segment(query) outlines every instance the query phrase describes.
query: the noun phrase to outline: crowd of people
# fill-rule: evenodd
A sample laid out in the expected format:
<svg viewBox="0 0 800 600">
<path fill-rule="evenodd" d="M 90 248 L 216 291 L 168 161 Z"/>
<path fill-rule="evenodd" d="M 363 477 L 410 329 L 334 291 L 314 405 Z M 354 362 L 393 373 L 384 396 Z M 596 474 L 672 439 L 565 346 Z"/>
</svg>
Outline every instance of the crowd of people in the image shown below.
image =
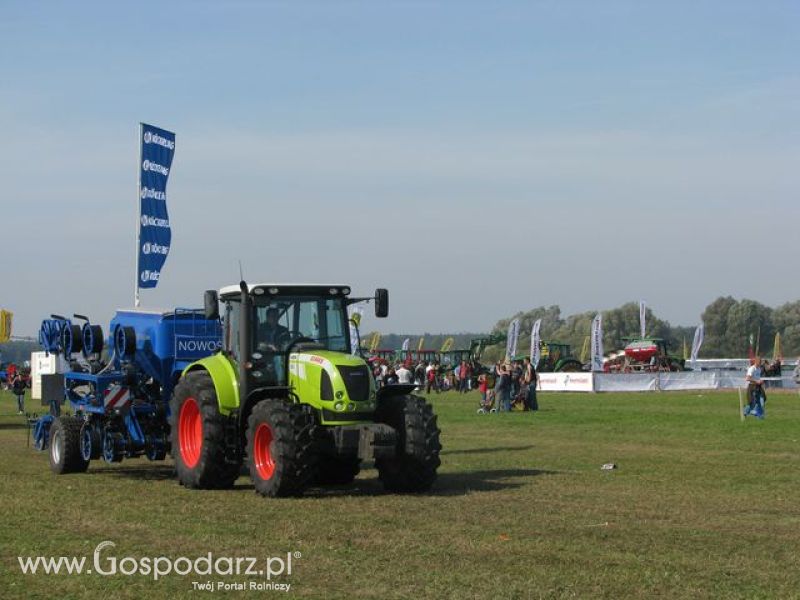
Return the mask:
<svg viewBox="0 0 800 600">
<path fill-rule="evenodd" d="M 399 362 L 393 365 L 382 361 L 374 361 L 373 366 L 373 374 L 378 386 L 397 384 L 414 384 L 419 391 L 424 390 L 427 394 L 453 390 L 463 393 L 473 390 L 473 380 L 477 366 L 470 362 L 464 361 L 454 366 L 441 364 L 433 361 L 421 361 L 414 365 L 409 365 L 405 362 Z"/>
<path fill-rule="evenodd" d="M 523 361 L 499 362 L 495 363 L 492 372 L 494 379 L 493 389 L 489 390 L 489 378 L 487 374 L 482 374 L 479 378 L 479 383 L 481 390 L 483 412 L 506 412 L 516 408 L 526 411 L 538 411 L 538 403 L 536 391 L 538 383 L 538 375 L 534 366 L 527 356 Z"/>
<path fill-rule="evenodd" d="M 477 389 L 481 397 L 479 412 L 502 412 L 514 410 L 533 411 L 539 410 L 536 392 L 538 373 L 528 357 L 522 361 L 498 362 L 490 369 L 484 369 L 479 364 L 469 361 L 462 361 L 454 366 L 430 361 L 421 361 L 414 365 L 408 365 L 405 361 L 393 364 L 383 361 L 373 361 L 373 374 L 378 386 L 398 384 L 413 384 L 417 391 L 423 391 L 427 394 L 454 391 L 465 393 Z"/>
</svg>

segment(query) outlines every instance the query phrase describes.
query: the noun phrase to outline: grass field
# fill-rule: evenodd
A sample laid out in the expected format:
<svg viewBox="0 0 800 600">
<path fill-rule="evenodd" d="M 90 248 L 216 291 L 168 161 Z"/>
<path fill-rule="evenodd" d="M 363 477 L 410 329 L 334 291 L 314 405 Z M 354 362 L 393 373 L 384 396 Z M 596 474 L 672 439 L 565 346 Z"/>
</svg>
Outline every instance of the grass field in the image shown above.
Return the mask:
<svg viewBox="0 0 800 600">
<path fill-rule="evenodd" d="M 186 491 L 174 481 L 171 464 L 135 459 L 114 467 L 94 462 L 87 474 L 56 477 L 49 472 L 46 455 L 26 447 L 25 421 L 14 413 L 12 395 L 0 391 L 0 467 L 2 508 L 0 598 L 68 597 L 198 597 L 208 592 L 193 591 L 192 581 L 205 582 L 209 577 L 168 575 L 154 582 L 152 576 L 22 575 L 16 556 L 86 556 L 90 567 L 95 546 L 107 539 L 117 544 L 103 556 L 194 558 L 206 555 L 267 558 L 300 551 L 291 575 L 272 580 L 292 584 L 288 594 L 266 590 L 253 595 L 307 598 L 501 598 L 800 597 L 800 398 L 795 394 L 771 393 L 766 421 L 740 423 L 736 393 L 542 394 L 539 414 L 475 415 L 477 394 L 434 396 L 444 446 L 439 480 L 431 494 L 402 496 L 383 494 L 374 470 L 366 468 L 353 486 L 312 490 L 302 499 L 266 500 L 256 495 L 244 477 L 231 492 Z M 215 577 L 211 581 L 241 582 L 260 581 L 246 576 Z M 606 461 L 619 464 L 616 471 L 600 471 Z"/>
</svg>

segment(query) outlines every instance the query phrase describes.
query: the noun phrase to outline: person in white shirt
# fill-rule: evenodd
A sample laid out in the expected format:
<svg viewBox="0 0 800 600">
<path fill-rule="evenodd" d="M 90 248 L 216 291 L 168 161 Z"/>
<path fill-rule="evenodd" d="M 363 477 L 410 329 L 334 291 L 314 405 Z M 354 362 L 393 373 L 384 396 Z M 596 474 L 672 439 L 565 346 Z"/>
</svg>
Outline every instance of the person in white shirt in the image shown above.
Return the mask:
<svg viewBox="0 0 800 600">
<path fill-rule="evenodd" d="M 409 384 L 413 383 L 413 377 L 412 373 L 405 365 L 401 365 L 399 369 L 397 369 L 396 374 L 398 378 L 398 384 Z"/>
<path fill-rule="evenodd" d="M 756 356 L 747 370 L 745 379 L 748 385 L 747 389 L 748 391 L 749 404 L 744 410 L 745 416 L 751 415 L 760 419 L 764 419 L 764 407 L 766 400 L 766 396 L 764 392 L 760 359 Z"/>
</svg>

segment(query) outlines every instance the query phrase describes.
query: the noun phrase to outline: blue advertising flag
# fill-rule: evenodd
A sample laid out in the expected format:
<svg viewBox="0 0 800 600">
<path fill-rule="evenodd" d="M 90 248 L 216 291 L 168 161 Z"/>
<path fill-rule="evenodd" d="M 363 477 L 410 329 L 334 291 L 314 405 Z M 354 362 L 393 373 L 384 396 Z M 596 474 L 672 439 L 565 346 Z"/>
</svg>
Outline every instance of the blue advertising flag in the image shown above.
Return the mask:
<svg viewBox="0 0 800 600">
<path fill-rule="evenodd" d="M 140 176 L 139 180 L 140 216 L 137 273 L 138 288 L 154 288 L 157 284 L 171 245 L 171 231 L 167 209 L 166 188 L 175 149 L 175 133 L 142 123 L 140 145 Z"/>
</svg>

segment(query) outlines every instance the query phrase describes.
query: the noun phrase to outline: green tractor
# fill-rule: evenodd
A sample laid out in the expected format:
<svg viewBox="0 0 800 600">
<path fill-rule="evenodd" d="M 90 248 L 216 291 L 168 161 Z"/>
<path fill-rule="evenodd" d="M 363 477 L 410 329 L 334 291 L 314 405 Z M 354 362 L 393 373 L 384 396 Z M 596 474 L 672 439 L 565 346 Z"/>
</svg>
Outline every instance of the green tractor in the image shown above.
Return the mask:
<svg viewBox="0 0 800 600">
<path fill-rule="evenodd" d="M 467 349 L 463 349 L 459 350 L 449 350 L 441 353 L 441 364 L 442 368 L 449 369 L 455 368 L 457 366 L 462 362 L 467 362 L 471 363 L 473 358 L 471 350 Z"/>
<path fill-rule="evenodd" d="M 583 370 L 583 366 L 580 360 L 573 356 L 571 350 L 571 345 L 558 342 L 548 341 L 543 340 L 540 344 L 540 359 L 537 367 L 537 371 L 542 372 L 578 372 Z"/>
<path fill-rule="evenodd" d="M 436 479 L 441 447 L 436 417 L 430 405 L 412 393 L 415 385 L 393 385 L 377 389 L 369 367 L 363 358 L 352 354 L 347 307 L 352 303 L 374 300 L 376 317 L 388 315 L 388 291 L 379 288 L 373 298 L 351 298 L 348 286 L 313 285 L 245 284 L 205 292 L 205 317 L 219 318 L 220 301 L 224 307 L 222 350 L 189 366 L 178 381 L 171 403 L 171 448 L 180 482 L 189 488 L 230 489 L 245 464 L 258 494 L 271 497 L 300 495 L 310 485 L 343 484 L 353 481 L 363 460 L 373 460 L 385 489 L 395 492 L 418 492 L 428 490 Z"/>
</svg>

